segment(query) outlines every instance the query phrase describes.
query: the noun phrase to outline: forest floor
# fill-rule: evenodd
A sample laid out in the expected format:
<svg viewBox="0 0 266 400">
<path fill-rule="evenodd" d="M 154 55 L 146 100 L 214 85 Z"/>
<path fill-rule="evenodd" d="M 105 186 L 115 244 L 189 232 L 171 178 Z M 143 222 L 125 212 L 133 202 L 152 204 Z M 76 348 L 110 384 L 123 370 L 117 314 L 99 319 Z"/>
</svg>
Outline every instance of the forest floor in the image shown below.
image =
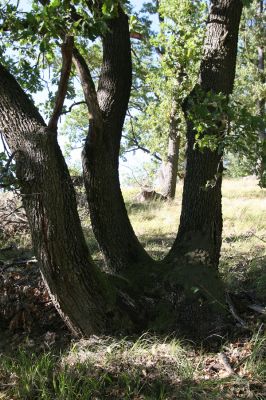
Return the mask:
<svg viewBox="0 0 266 400">
<path fill-rule="evenodd" d="M 259 188 L 254 178 L 244 178 L 236 180 L 225 180 L 223 188 L 223 203 L 224 229 L 220 271 L 235 308 L 235 332 L 233 336 L 217 338 L 219 345 L 214 348 L 196 345 L 183 338 L 177 338 L 171 333 L 165 338 L 146 333 L 139 337 L 96 337 L 75 341 L 67 330 L 53 307 L 40 276 L 37 263 L 32 253 L 25 217 L 16 200 L 9 194 L 0 193 L 0 399 L 87 400 L 119 399 L 128 400 L 188 400 L 255 399 L 262 400 L 266 398 L 266 336 L 265 332 L 266 278 L 266 191 Z M 130 217 L 137 235 L 153 257 L 159 259 L 166 254 L 174 239 L 180 212 L 182 187 L 178 184 L 176 200 L 172 202 L 161 202 L 137 203 L 134 199 L 138 190 L 126 190 L 124 194 Z M 87 210 L 81 207 L 80 214 L 88 244 L 95 260 L 102 261 L 96 241 L 92 234 Z"/>
</svg>

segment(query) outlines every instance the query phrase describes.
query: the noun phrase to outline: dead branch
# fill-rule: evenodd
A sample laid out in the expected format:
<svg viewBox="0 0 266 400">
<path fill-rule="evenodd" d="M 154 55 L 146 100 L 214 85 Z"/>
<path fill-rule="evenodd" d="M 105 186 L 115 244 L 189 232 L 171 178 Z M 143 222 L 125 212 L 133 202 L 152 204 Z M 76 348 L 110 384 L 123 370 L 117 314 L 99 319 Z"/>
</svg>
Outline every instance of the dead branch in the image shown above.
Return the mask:
<svg viewBox="0 0 266 400">
<path fill-rule="evenodd" d="M 79 102 L 75 102 L 70 105 L 67 110 L 61 112 L 61 115 L 67 114 L 71 112 L 74 107 L 79 105 L 86 104 L 86 101 L 77 101 Z"/>
<path fill-rule="evenodd" d="M 240 318 L 237 314 L 233 303 L 228 292 L 226 292 L 226 301 L 229 307 L 229 309 L 231 313 L 234 318 L 243 328 L 247 328 L 247 325 L 245 321 Z"/>
<path fill-rule="evenodd" d="M 248 308 L 253 310 L 261 314 L 266 315 L 266 306 L 263 306 L 255 304 L 250 304 L 252 305 L 248 305 Z"/>
<path fill-rule="evenodd" d="M 225 353 L 219 353 L 218 355 L 218 359 L 221 364 L 222 364 L 224 368 L 228 373 L 230 377 L 230 375 L 234 375 L 236 374 L 234 370 L 232 368 L 230 364 L 229 358 L 227 357 Z"/>
</svg>

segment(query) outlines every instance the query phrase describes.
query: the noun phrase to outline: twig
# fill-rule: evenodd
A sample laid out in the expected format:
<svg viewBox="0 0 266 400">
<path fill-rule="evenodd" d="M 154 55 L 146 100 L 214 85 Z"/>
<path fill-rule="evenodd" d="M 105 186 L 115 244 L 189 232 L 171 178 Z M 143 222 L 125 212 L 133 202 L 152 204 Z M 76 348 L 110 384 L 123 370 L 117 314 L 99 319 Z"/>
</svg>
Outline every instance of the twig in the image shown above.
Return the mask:
<svg viewBox="0 0 266 400">
<path fill-rule="evenodd" d="M 253 233 L 252 234 L 253 236 L 265 243 L 266 243 L 266 240 L 263 239 Z"/>
<path fill-rule="evenodd" d="M 141 188 L 143 187 L 142 183 L 138 181 L 138 180 L 135 176 L 133 170 L 133 169 L 128 166 L 122 164 L 121 166 L 127 168 L 131 171 L 132 176 L 135 181 L 140 187 Z"/>
<path fill-rule="evenodd" d="M 227 357 L 225 353 L 219 353 L 218 355 L 218 359 L 221 363 L 226 371 L 227 371 L 229 375 L 236 375 L 235 371 L 232 368 L 230 364 L 229 358 Z"/>
<path fill-rule="evenodd" d="M 131 133 L 133 135 L 129 138 L 128 139 L 125 135 L 124 137 L 128 140 L 132 140 L 134 144 L 137 148 L 135 150 L 139 149 L 148 154 L 149 154 L 157 160 L 161 162 L 162 162 L 162 158 L 155 153 L 152 153 L 151 151 L 140 144 L 135 134 L 133 122 L 133 117 L 128 109 L 128 113 L 130 123 Z"/>
<path fill-rule="evenodd" d="M 4 137 L 3 133 L 1 131 L 1 140 L 3 147 L 5 153 L 10 156 L 11 153 L 10 152 L 7 146 L 7 144 Z"/>
<path fill-rule="evenodd" d="M 61 112 L 61 115 L 70 113 L 71 112 L 73 107 L 83 104 L 86 104 L 86 101 L 82 100 L 84 101 L 80 101 L 72 103 L 67 110 Z"/>
<path fill-rule="evenodd" d="M 10 212 L 9 214 L 5 215 L 3 215 L 3 220 L 4 220 L 12 215 L 16 212 L 20 210 L 20 209 L 24 207 L 22 206 L 20 206 Z"/>
<path fill-rule="evenodd" d="M 229 309 L 231 313 L 233 316 L 243 328 L 247 328 L 247 326 L 244 320 L 241 319 L 237 314 L 234 306 L 231 300 L 230 296 L 228 292 L 226 292 L 226 301 L 229 307 Z"/>
<path fill-rule="evenodd" d="M 266 315 L 266 306 L 259 306 L 261 305 L 251 304 L 253 305 L 248 305 L 248 308 L 253 310 L 264 315 Z"/>
<path fill-rule="evenodd" d="M 3 228 L 10 224 L 19 225 L 23 225 L 27 224 L 27 220 L 22 220 L 18 221 L 12 220 L 7 220 L 5 224 L 4 223 Z"/>
</svg>

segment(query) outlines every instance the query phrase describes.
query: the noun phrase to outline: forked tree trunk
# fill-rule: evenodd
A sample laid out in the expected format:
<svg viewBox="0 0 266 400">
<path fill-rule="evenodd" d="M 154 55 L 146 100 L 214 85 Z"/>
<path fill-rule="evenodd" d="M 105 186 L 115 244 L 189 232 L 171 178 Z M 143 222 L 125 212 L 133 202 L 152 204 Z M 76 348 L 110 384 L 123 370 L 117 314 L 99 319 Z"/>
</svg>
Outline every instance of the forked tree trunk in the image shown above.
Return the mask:
<svg viewBox="0 0 266 400">
<path fill-rule="evenodd" d="M 207 24 L 207 31 L 204 46 L 204 52 L 200 67 L 200 71 L 198 83 L 184 103 L 184 110 L 187 121 L 187 161 L 182 204 L 182 209 L 178 234 L 169 255 L 170 259 L 179 254 L 184 254 L 192 252 L 199 254 L 213 265 L 218 266 L 221 245 L 222 225 L 221 193 L 222 173 L 222 152 L 217 149 L 213 151 L 206 147 L 202 152 L 195 143 L 196 129 L 190 116 L 191 111 L 195 105 L 199 105 L 204 97 L 204 93 L 222 94 L 226 97 L 232 93 L 235 73 L 239 24 L 242 10 L 242 2 L 238 0 L 212 0 L 211 7 Z M 226 127 L 223 121 L 225 117 L 222 112 L 217 114 L 217 110 L 213 108 L 214 127 L 203 133 L 203 137 L 205 133 L 220 137 L 222 136 Z"/>
<path fill-rule="evenodd" d="M 131 225 L 124 202 L 120 187 L 119 176 L 119 154 L 122 131 L 130 94 L 132 73 L 130 40 L 128 24 L 128 18 L 120 8 L 118 17 L 109 21 L 108 30 L 103 38 L 103 63 L 97 92 L 97 96 L 102 119 L 101 123 L 91 122 L 88 135 L 82 155 L 85 186 L 88 200 L 93 230 L 100 247 L 104 255 L 106 263 L 112 271 L 121 271 L 129 265 L 148 262 L 150 258 L 147 254 L 138 240 Z"/>
<path fill-rule="evenodd" d="M 56 132 L 48 130 L 42 118 L 30 100 L 15 80 L 4 67 L 0 65 L 0 129 L 4 134 L 11 151 L 15 153 L 17 168 L 17 176 L 19 180 L 23 202 L 30 226 L 34 250 L 40 264 L 41 272 L 48 288 L 53 302 L 65 322 L 75 335 L 83 335 L 105 331 L 106 323 L 106 304 L 104 294 L 103 283 L 99 281 L 98 275 L 91 261 L 83 234 L 77 210 L 74 190 L 69 173 L 57 141 Z"/>
<path fill-rule="evenodd" d="M 127 314 L 131 329 L 140 322 L 139 314 L 145 316 L 147 310 L 147 318 L 142 320 L 144 328 L 167 330 L 173 330 L 183 321 L 189 334 L 193 325 L 193 317 L 200 322 L 209 321 L 214 314 L 205 315 L 214 299 L 213 294 L 218 298 L 216 288 L 220 287 L 216 276 L 204 265 L 199 287 L 203 290 L 191 300 L 191 291 L 200 278 L 199 264 L 189 265 L 183 256 L 183 269 L 176 260 L 180 261 L 184 252 L 200 250 L 207 252 L 213 263 L 217 263 L 221 238 L 221 177 L 212 188 L 206 191 L 201 190 L 207 179 L 211 180 L 219 168 L 222 156 L 217 152 L 205 149 L 203 153 L 194 148 L 196 130 L 188 120 L 187 174 L 185 180 L 180 229 L 167 264 L 154 263 L 147 266 L 149 259 L 137 240 L 128 220 L 120 190 L 118 175 L 118 157 L 121 132 L 130 89 L 128 53 L 130 45 L 120 40 L 122 32 L 128 39 L 128 27 L 125 15 L 120 13 L 121 20 L 112 20 L 109 24 L 110 31 L 105 37 L 104 62 L 98 93 L 102 122 L 93 121 L 83 154 L 83 160 L 86 185 L 95 230 L 106 257 L 114 268 L 121 269 L 140 260 L 144 271 L 142 276 L 133 269 L 128 270 L 127 279 L 122 279 L 125 288 L 130 281 L 130 297 L 119 290 L 108 297 L 109 289 L 104 283 L 104 279 L 94 267 L 87 250 L 78 215 L 73 187 L 67 168 L 58 145 L 55 132 L 47 129 L 40 115 L 12 76 L 0 65 L 0 126 L 12 151 L 16 153 L 17 171 L 25 207 L 30 225 L 35 252 L 41 265 L 41 270 L 54 302 L 65 321 L 75 334 L 90 334 L 114 329 L 109 320 L 121 327 L 120 316 Z M 201 65 L 199 85 L 202 91 L 229 94 L 232 90 L 236 55 L 238 27 L 242 6 L 240 0 L 214 0 L 209 19 L 204 58 Z M 122 301 L 121 314 L 117 313 L 115 306 Z M 197 102 L 197 89 L 190 97 Z M 186 101 L 186 114 L 190 109 L 190 102 Z"/>
</svg>

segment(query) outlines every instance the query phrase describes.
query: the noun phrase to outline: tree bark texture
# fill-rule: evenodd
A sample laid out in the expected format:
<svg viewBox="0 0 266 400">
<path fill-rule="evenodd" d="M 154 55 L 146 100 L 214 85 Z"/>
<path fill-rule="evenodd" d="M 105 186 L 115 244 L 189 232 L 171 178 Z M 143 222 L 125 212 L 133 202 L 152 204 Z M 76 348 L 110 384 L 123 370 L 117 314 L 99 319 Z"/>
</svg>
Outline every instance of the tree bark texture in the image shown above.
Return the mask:
<svg viewBox="0 0 266 400">
<path fill-rule="evenodd" d="M 29 221 L 34 249 L 40 264 L 42 274 L 54 303 L 65 322 L 75 335 L 88 335 L 96 332 L 105 331 L 106 317 L 103 289 L 89 255 L 83 234 L 77 210 L 74 190 L 69 173 L 57 141 L 55 131 L 48 130 L 42 118 L 33 104 L 15 80 L 4 67 L 0 65 L 0 129 L 4 134 L 11 151 L 16 153 L 17 176 L 19 180 L 23 202 Z"/>
<path fill-rule="evenodd" d="M 85 186 L 88 200 L 93 230 L 100 247 L 104 255 L 106 263 L 112 271 L 121 271 L 129 265 L 136 264 L 140 262 L 148 262 L 150 258 L 139 242 L 130 223 L 120 187 L 119 176 L 119 154 L 122 131 L 130 94 L 132 72 L 130 38 L 128 24 L 128 18 L 120 8 L 119 15 L 108 22 L 108 30 L 103 37 L 103 63 L 97 91 L 97 97 L 103 121 L 98 125 L 95 121 L 91 121 L 88 134 L 82 156 Z"/>
<path fill-rule="evenodd" d="M 187 161 L 179 230 L 169 257 L 174 257 L 178 254 L 200 254 L 213 265 L 218 266 L 221 245 L 222 225 L 221 191 L 222 175 L 222 152 L 217 150 L 212 151 L 208 147 L 201 150 L 195 144 L 196 130 L 189 116 L 191 107 L 201 101 L 199 93 L 206 93 L 222 94 L 226 97 L 232 92 L 235 75 L 235 71 L 239 25 L 242 9 L 242 2 L 238 0 L 212 0 L 207 26 L 203 57 L 201 63 L 198 83 L 186 100 L 183 106 L 187 122 L 187 151 L 186 155 Z M 222 135 L 224 130 L 222 121 L 224 117 L 221 112 L 220 118 L 215 112 L 215 121 L 219 133 L 213 131 L 213 135 Z"/>
</svg>

